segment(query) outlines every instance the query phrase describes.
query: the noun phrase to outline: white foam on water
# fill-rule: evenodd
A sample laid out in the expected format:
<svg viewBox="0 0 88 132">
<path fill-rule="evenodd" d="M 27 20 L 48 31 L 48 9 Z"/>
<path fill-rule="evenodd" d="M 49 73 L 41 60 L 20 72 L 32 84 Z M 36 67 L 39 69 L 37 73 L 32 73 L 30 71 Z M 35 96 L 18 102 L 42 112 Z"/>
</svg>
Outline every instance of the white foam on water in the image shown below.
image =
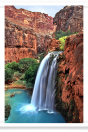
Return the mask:
<svg viewBox="0 0 88 132">
<path fill-rule="evenodd" d="M 48 110 L 47 113 L 50 114 L 54 114 L 56 112 Z"/>
<path fill-rule="evenodd" d="M 31 112 L 36 112 L 36 109 L 33 105 L 29 104 L 27 105 L 26 105 L 20 108 L 20 110 L 22 113 Z"/>
</svg>

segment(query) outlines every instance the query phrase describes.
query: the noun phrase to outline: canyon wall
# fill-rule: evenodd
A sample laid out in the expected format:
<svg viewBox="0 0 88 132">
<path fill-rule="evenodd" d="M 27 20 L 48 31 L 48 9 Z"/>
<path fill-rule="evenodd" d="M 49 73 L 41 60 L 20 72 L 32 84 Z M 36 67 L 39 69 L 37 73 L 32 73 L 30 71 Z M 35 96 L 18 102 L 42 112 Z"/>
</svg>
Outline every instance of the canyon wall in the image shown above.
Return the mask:
<svg viewBox="0 0 88 132">
<path fill-rule="evenodd" d="M 52 40 L 51 50 L 52 48 L 53 47 L 54 47 L 55 51 L 57 46 L 54 46 L 53 41 L 55 44 L 55 39 L 51 40 L 52 37 L 53 32 L 59 30 L 66 31 L 69 29 L 73 32 L 77 32 L 82 31 L 83 27 L 83 6 L 66 6 L 55 15 L 54 19 L 46 14 L 38 12 L 33 12 L 22 9 L 17 9 L 13 6 L 5 6 L 5 63 L 11 62 L 14 61 L 19 62 L 19 59 L 30 57 L 32 58 L 36 58 L 38 53 L 44 52 L 49 50 L 49 46 L 51 43 Z M 58 42 L 57 43 L 58 45 Z"/>
<path fill-rule="evenodd" d="M 63 117 L 65 118 L 66 122 L 71 123 L 83 123 L 83 31 L 77 34 L 71 35 L 66 38 L 65 46 L 64 48 L 64 52 L 60 54 L 59 60 L 58 60 L 59 62 L 57 74 L 56 81 L 55 106 L 57 111 L 61 113 L 62 113 Z M 46 52 L 47 55 L 48 51 L 52 51 L 59 50 L 59 47 L 60 41 L 55 39 L 56 38 L 52 38 L 48 44 L 48 49 Z"/>
<path fill-rule="evenodd" d="M 32 58 L 36 58 L 38 53 L 40 53 L 46 51 L 48 42 L 51 40 L 53 31 L 53 18 L 49 16 L 46 14 L 38 12 L 33 12 L 22 9 L 17 9 L 13 6 L 5 6 L 5 63 L 11 62 L 14 61 L 19 62 L 19 59 L 31 57 Z"/>
<path fill-rule="evenodd" d="M 83 6 L 65 6 L 63 9 L 56 13 L 56 14 L 53 20 L 54 26 L 54 31 L 62 30 L 63 31 L 67 31 L 68 29 L 72 32 L 79 32 L 83 30 Z"/>
<path fill-rule="evenodd" d="M 66 121 L 66 122 L 75 123 L 82 123 L 83 121 L 83 32 L 81 32 L 76 35 L 75 34 L 68 37 L 67 37 L 65 45 L 64 54 L 63 52 L 61 56 L 60 54 L 59 66 L 58 68 L 57 79 L 58 81 L 56 89 L 56 109 L 61 112 L 64 117 L 65 117 Z"/>
<path fill-rule="evenodd" d="M 65 118 L 66 122 L 76 123 L 81 122 L 82 124 L 83 120 L 83 32 L 81 32 L 83 29 L 83 7 L 81 6 L 67 6 L 65 7 L 59 12 L 55 15 L 54 19 L 46 14 L 42 13 L 36 12 L 27 11 L 23 9 L 17 9 L 13 6 L 5 6 L 5 63 L 6 63 L 14 61 L 19 62 L 19 59 L 31 57 L 29 58 L 37 58 L 37 54 L 46 51 L 46 55 L 49 51 L 59 50 L 59 47 L 60 41 L 55 39 L 56 38 L 52 38 L 52 35 L 53 31 L 61 30 L 66 32 L 69 28 L 72 32 L 79 32 L 80 33 L 69 36 L 66 40 L 64 51 L 60 56 L 58 70 L 56 81 L 57 81 L 55 103 L 56 108 Z M 54 24 L 54 29 L 53 26 L 53 22 Z"/>
<path fill-rule="evenodd" d="M 5 17 L 8 17 L 8 19 L 15 23 L 19 24 L 18 25 L 20 24 L 20 26 L 24 26 L 30 28 L 32 28 L 35 32 L 39 33 L 40 32 L 45 34 L 46 33 L 52 33 L 53 31 L 53 18 L 47 14 L 39 12 L 34 12 L 28 11 L 24 9 L 17 9 L 13 6 L 5 6 Z"/>
</svg>

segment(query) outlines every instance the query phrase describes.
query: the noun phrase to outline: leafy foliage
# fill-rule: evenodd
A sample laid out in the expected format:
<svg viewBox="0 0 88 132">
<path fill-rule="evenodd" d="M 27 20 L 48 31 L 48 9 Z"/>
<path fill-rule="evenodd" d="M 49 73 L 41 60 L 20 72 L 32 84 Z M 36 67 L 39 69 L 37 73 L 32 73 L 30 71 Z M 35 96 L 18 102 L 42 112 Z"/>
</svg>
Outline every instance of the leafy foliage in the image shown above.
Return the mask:
<svg viewBox="0 0 88 132">
<path fill-rule="evenodd" d="M 12 79 L 13 74 L 13 70 L 10 69 L 12 68 L 5 67 L 5 81 L 8 81 Z"/>
<path fill-rule="evenodd" d="M 20 86 L 18 85 L 25 86 L 26 85 L 26 81 L 25 80 L 21 80 L 19 79 L 13 83 L 15 84 L 13 85 Z"/>
<path fill-rule="evenodd" d="M 25 73 L 25 79 L 27 83 L 27 87 L 31 87 L 29 88 L 33 87 L 35 81 L 36 75 L 39 65 L 36 61 L 35 63 L 31 64 L 31 65 Z"/>
<path fill-rule="evenodd" d="M 28 58 L 22 58 L 24 59 L 20 59 L 19 63 L 16 63 L 15 61 L 11 63 L 8 63 L 8 64 L 4 66 L 4 81 L 10 81 L 8 80 L 16 81 L 17 79 L 15 78 L 19 78 L 20 80 L 16 83 L 20 83 L 19 84 L 23 82 L 21 81 L 25 81 L 27 83 L 25 83 L 27 87 L 28 89 L 28 87 L 32 87 L 33 88 L 34 83 L 35 79 L 39 64 L 36 59 Z"/>
<path fill-rule="evenodd" d="M 60 49 L 58 50 L 64 51 L 65 42 L 67 37 L 73 34 L 77 34 L 77 31 L 76 33 L 72 32 L 68 29 L 66 32 L 64 32 L 61 30 L 54 32 L 56 40 L 57 39 L 58 40 L 59 39 L 61 43 L 60 45 L 59 43 Z"/>
<path fill-rule="evenodd" d="M 6 105 L 5 108 L 5 122 L 7 120 L 10 114 L 11 106 L 10 105 Z"/>
<path fill-rule="evenodd" d="M 23 74 L 20 78 L 20 80 L 24 80 L 25 78 L 25 74 Z"/>
<path fill-rule="evenodd" d="M 12 79 L 13 83 L 15 81 L 17 81 L 16 77 L 13 76 Z"/>
<path fill-rule="evenodd" d="M 24 71 L 28 70 L 28 69 L 33 63 L 33 65 L 38 62 L 37 61 L 36 59 L 28 58 L 22 58 L 24 59 L 20 59 L 19 64 L 19 71 L 22 72 L 26 72 Z"/>
<path fill-rule="evenodd" d="M 19 71 L 19 63 L 16 63 L 15 61 L 11 63 L 8 63 L 6 66 L 14 71 Z"/>
<path fill-rule="evenodd" d="M 67 36 L 64 36 L 60 38 L 59 39 L 61 43 L 60 45 L 59 43 L 60 49 L 61 51 L 65 51 L 64 50 L 65 43 Z"/>
<path fill-rule="evenodd" d="M 64 36 L 68 36 L 73 34 L 77 34 L 77 31 L 76 33 L 72 32 L 68 29 L 67 32 L 64 32 L 61 30 L 54 32 L 56 40 L 57 39 L 58 39 Z"/>
<path fill-rule="evenodd" d="M 18 78 L 22 76 L 22 73 L 19 73 L 19 71 L 15 71 L 17 72 L 14 72 L 14 77 L 17 77 Z"/>
</svg>

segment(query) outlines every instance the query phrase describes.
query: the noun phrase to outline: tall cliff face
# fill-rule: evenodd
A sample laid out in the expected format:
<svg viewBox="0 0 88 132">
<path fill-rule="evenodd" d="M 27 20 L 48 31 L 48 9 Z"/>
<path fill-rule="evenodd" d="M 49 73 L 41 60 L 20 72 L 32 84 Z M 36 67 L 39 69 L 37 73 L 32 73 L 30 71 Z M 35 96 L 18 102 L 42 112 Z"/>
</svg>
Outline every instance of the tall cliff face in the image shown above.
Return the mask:
<svg viewBox="0 0 88 132">
<path fill-rule="evenodd" d="M 54 26 L 54 31 L 62 30 L 63 31 L 67 31 L 68 29 L 73 32 L 79 32 L 83 30 L 83 6 L 65 6 L 64 8 L 57 13 L 56 14 L 53 20 Z"/>
<path fill-rule="evenodd" d="M 83 123 L 83 32 L 78 33 L 80 34 L 75 35 L 75 34 L 68 37 L 67 37 L 65 45 L 64 54 L 61 55 L 58 70 L 58 74 L 57 76 L 59 80 L 58 81 L 57 87 L 56 104 L 56 109 L 62 113 L 62 114 L 65 118 L 67 122 L 74 122 L 72 123 L 79 122 Z"/>
<path fill-rule="evenodd" d="M 53 31 L 53 19 L 50 15 L 49 17 L 48 14 L 46 14 L 38 12 L 34 12 L 28 11 L 24 9 L 17 9 L 13 6 L 5 6 L 5 16 L 11 18 L 10 20 L 13 20 L 11 21 L 18 23 L 16 24 L 20 24 L 22 26 L 29 27 L 27 28 L 32 28 L 35 32 L 40 33 L 38 32 L 45 33 L 43 34 L 50 32 L 48 33 L 52 33 Z"/>
<path fill-rule="evenodd" d="M 52 37 L 53 29 L 53 18 L 49 16 L 48 15 L 43 13 L 43 14 L 39 12 L 33 12 L 22 9 L 17 9 L 13 6 L 5 6 L 5 63 L 14 61 L 18 62 L 19 60 L 20 59 L 29 57 L 34 58 L 36 58 L 37 54 L 37 53 L 46 51 L 48 42 L 49 42 Z"/>
</svg>

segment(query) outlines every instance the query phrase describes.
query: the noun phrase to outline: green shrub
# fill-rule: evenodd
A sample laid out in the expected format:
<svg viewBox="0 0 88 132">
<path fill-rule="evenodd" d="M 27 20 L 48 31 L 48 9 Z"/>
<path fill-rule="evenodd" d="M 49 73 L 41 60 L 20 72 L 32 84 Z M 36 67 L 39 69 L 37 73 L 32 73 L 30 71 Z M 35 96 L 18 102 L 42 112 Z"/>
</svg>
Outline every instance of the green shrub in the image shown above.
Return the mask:
<svg viewBox="0 0 88 132">
<path fill-rule="evenodd" d="M 56 40 L 57 39 L 58 39 L 63 36 L 65 36 L 65 32 L 64 32 L 61 30 L 54 32 Z"/>
<path fill-rule="evenodd" d="M 12 69 L 5 66 L 5 82 L 11 80 L 13 75 L 13 70 Z"/>
<path fill-rule="evenodd" d="M 19 63 L 16 63 L 15 61 L 11 63 L 7 63 L 7 65 L 6 66 L 14 71 L 19 71 Z"/>
<path fill-rule="evenodd" d="M 38 62 L 37 61 L 36 59 L 28 58 L 22 58 L 24 59 L 20 59 L 19 64 L 19 71 L 22 72 L 26 72 L 24 71 L 28 70 L 28 68 L 32 65 L 30 64 L 34 64 Z"/>
<path fill-rule="evenodd" d="M 25 74 L 23 74 L 20 78 L 20 80 L 24 80 L 25 78 Z"/>
<path fill-rule="evenodd" d="M 26 81 L 24 80 L 20 80 L 20 79 L 15 82 L 16 85 L 20 85 L 25 86 L 26 85 Z"/>
<path fill-rule="evenodd" d="M 67 37 L 68 36 L 64 36 L 60 38 L 59 39 L 61 43 L 59 44 L 61 52 L 62 51 L 64 51 L 65 42 Z"/>
<path fill-rule="evenodd" d="M 33 87 L 35 81 L 36 75 L 39 65 L 36 61 L 35 63 L 31 64 L 31 65 L 25 73 L 25 79 L 27 83 L 28 88 L 29 87 Z"/>
<path fill-rule="evenodd" d="M 60 38 L 59 39 L 62 45 L 65 45 L 65 43 L 67 36 L 64 36 Z"/>
<path fill-rule="evenodd" d="M 11 106 L 10 105 L 6 105 L 5 108 L 5 122 L 7 120 L 10 114 Z"/>
<path fill-rule="evenodd" d="M 16 77 L 12 77 L 12 81 L 17 81 Z"/>
<path fill-rule="evenodd" d="M 56 40 L 57 39 L 58 39 L 64 36 L 69 36 L 73 34 L 77 34 L 77 31 L 76 33 L 72 32 L 68 29 L 66 32 L 64 32 L 61 30 L 54 32 Z"/>
<path fill-rule="evenodd" d="M 34 85 L 30 82 L 26 83 L 26 88 L 28 89 L 29 88 L 33 88 Z"/>
<path fill-rule="evenodd" d="M 19 71 L 15 72 L 14 73 L 14 77 L 17 77 L 18 78 L 22 76 L 22 73 L 19 73 Z"/>
</svg>

